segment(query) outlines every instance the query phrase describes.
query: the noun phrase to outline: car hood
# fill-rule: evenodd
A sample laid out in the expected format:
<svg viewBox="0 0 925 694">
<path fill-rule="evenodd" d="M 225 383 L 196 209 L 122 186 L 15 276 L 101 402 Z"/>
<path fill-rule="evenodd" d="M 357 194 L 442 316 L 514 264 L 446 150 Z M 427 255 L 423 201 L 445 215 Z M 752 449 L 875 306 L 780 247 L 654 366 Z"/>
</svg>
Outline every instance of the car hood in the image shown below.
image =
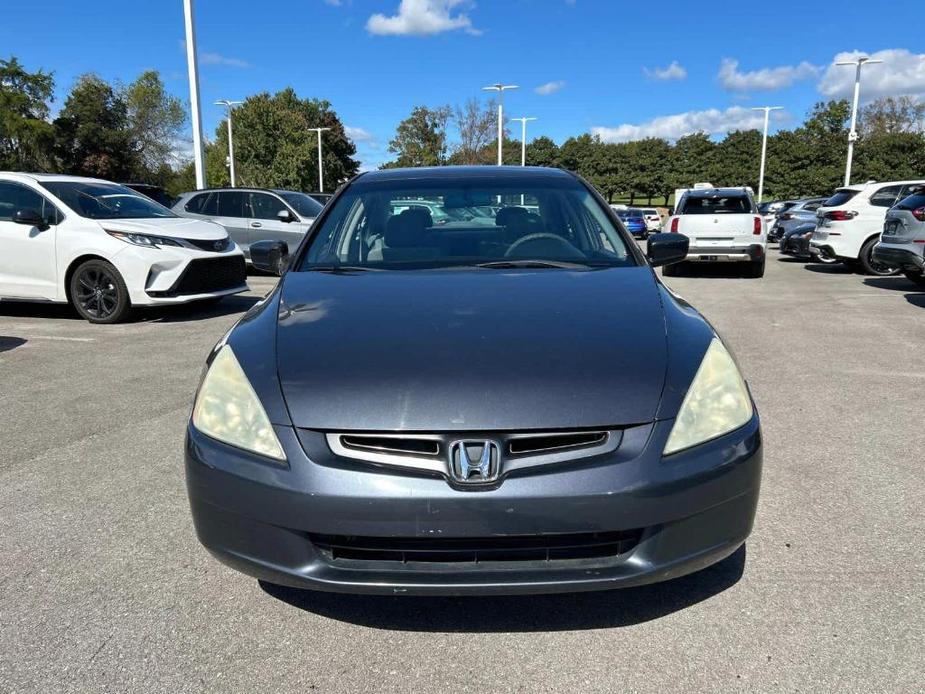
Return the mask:
<svg viewBox="0 0 925 694">
<path fill-rule="evenodd" d="M 653 421 L 665 380 L 667 353 L 665 320 L 656 281 L 647 266 L 586 271 L 457 269 L 350 273 L 290 272 L 283 279 L 277 331 L 278 376 L 294 426 L 326 430 L 425 431 L 473 431 L 604 427 Z"/>
<path fill-rule="evenodd" d="M 105 229 L 142 234 L 156 235 L 168 237 L 201 240 L 215 240 L 224 238 L 228 235 L 223 227 L 211 221 L 180 217 L 174 218 L 163 218 L 125 219 L 97 220 Z"/>
</svg>

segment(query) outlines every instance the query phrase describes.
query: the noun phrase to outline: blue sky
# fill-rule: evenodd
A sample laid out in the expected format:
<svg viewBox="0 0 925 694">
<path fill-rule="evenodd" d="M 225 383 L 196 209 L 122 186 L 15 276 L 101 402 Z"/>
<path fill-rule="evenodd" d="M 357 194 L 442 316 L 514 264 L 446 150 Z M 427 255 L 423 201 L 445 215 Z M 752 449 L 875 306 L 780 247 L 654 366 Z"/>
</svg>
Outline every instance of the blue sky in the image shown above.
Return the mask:
<svg viewBox="0 0 925 694">
<path fill-rule="evenodd" d="M 921 40 L 920 4 L 905 0 L 877 4 L 855 0 L 764 3 L 667 1 L 652 3 L 602 0 L 344 0 L 196 0 L 205 134 L 211 138 L 223 112 L 211 102 L 294 86 L 300 95 L 327 98 L 354 135 L 365 167 L 374 166 L 390 158 L 385 149 L 396 125 L 416 105 L 457 104 L 471 97 L 490 98 L 480 87 L 498 81 L 521 85 L 505 96 L 507 116 L 536 116 L 527 138 L 545 134 L 560 142 L 569 136 L 591 131 L 612 142 L 654 135 L 672 138 L 701 128 L 718 136 L 727 130 L 755 126 L 759 117 L 751 106 L 783 105 L 774 127 L 793 127 L 818 99 L 850 95 L 854 70 L 831 65 L 841 53 L 863 52 L 884 58 L 885 64 L 865 68 L 863 100 L 886 94 L 925 94 L 925 41 Z M 59 101 L 81 73 L 94 72 L 107 79 L 128 82 L 144 69 L 159 69 L 172 93 L 188 99 L 183 33 L 182 0 L 129 2 L 110 0 L 45 0 L 39 13 L 33 0 L 6 0 L 0 30 L 0 55 L 15 55 L 29 67 L 54 71 Z"/>
</svg>

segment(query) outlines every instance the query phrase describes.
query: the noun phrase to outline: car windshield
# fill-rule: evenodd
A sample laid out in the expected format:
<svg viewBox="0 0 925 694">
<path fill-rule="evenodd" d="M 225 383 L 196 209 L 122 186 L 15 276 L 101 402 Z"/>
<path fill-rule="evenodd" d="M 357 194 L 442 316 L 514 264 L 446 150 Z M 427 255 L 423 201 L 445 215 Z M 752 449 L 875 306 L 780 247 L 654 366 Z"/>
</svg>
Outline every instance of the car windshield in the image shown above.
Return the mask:
<svg viewBox="0 0 925 694">
<path fill-rule="evenodd" d="M 45 181 L 40 184 L 77 214 L 83 217 L 94 219 L 168 218 L 177 216 L 168 209 L 149 198 L 123 186 L 111 184 L 73 181 Z"/>
<path fill-rule="evenodd" d="M 437 180 L 412 180 L 358 181 L 344 191 L 313 235 L 299 270 L 332 269 L 345 265 L 353 269 L 401 269 L 470 266 L 505 268 L 515 266 L 562 268 L 624 266 L 636 265 L 635 256 L 596 198 L 578 180 L 507 181 L 494 185 L 481 178 L 469 185 L 465 178 Z"/>
<path fill-rule="evenodd" d="M 300 216 L 310 218 L 314 218 L 318 216 L 324 207 L 321 204 L 307 194 L 296 192 L 292 192 L 280 191 L 279 194 L 289 205 L 293 207 Z"/>
<path fill-rule="evenodd" d="M 750 200 L 746 195 L 734 195 L 686 196 L 682 201 L 680 214 L 690 215 L 699 214 L 740 214 L 752 212 L 752 205 Z"/>
</svg>

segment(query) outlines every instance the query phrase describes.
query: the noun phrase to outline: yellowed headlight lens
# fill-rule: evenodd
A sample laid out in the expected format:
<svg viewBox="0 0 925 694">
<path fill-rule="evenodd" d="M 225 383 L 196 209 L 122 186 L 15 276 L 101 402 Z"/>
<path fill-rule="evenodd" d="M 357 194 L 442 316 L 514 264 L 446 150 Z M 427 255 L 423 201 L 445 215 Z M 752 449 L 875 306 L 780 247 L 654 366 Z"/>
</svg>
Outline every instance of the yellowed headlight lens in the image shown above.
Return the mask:
<svg viewBox="0 0 925 694">
<path fill-rule="evenodd" d="M 230 346 L 226 344 L 220 350 L 211 363 L 198 392 L 193 410 L 192 421 L 194 427 L 203 433 L 220 441 L 281 461 L 286 461 L 286 456 L 263 407 L 236 358 Z"/>
</svg>

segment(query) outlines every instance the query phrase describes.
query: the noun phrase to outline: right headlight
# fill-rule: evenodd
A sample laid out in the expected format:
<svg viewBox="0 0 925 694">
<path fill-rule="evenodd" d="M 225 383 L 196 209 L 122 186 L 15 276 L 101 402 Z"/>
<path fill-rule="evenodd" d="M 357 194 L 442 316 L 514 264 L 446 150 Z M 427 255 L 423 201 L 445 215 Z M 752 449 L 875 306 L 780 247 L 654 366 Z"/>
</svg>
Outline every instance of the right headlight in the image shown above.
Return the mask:
<svg viewBox="0 0 925 694">
<path fill-rule="evenodd" d="M 711 342 L 682 404 L 664 450 L 666 455 L 694 446 L 734 430 L 746 424 L 753 417 L 753 407 L 746 385 L 731 356 L 718 338 L 714 337 Z"/>
<path fill-rule="evenodd" d="M 286 461 L 286 456 L 263 407 L 229 345 L 225 344 L 220 349 L 210 364 L 197 394 L 192 416 L 192 423 L 195 428 L 208 436 L 228 444 L 281 461 Z"/>
</svg>

